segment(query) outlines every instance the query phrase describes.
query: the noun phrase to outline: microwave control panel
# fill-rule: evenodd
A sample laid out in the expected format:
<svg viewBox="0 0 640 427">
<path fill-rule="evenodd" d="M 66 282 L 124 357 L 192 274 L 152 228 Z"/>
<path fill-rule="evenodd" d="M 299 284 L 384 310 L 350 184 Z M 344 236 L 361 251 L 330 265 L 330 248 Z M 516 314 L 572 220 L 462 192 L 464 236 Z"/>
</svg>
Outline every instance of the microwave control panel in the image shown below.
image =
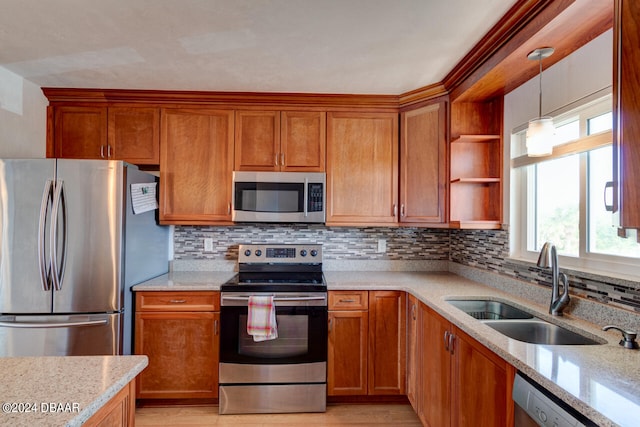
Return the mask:
<svg viewBox="0 0 640 427">
<path fill-rule="evenodd" d="M 323 199 L 324 189 L 322 183 L 308 183 L 308 212 L 319 212 L 323 211 Z"/>
</svg>

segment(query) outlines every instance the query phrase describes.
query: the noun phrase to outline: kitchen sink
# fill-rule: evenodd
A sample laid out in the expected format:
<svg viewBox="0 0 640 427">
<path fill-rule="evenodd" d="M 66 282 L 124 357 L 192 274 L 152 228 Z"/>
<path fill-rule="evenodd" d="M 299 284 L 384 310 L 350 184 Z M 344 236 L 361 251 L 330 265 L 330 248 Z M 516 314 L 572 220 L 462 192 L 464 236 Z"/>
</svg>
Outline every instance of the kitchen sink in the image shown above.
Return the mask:
<svg viewBox="0 0 640 427">
<path fill-rule="evenodd" d="M 597 345 L 602 343 L 578 333 L 543 320 L 525 311 L 504 302 L 492 300 L 447 300 L 448 303 L 477 319 L 499 332 L 513 339 L 534 344 L 559 345 Z"/>
<path fill-rule="evenodd" d="M 524 319 L 532 319 L 534 316 L 509 304 L 503 302 L 492 300 L 447 300 L 448 303 L 477 319 L 482 320 Z"/>
<path fill-rule="evenodd" d="M 562 327 L 537 318 L 526 320 L 492 321 L 485 321 L 484 323 L 499 332 L 513 339 L 534 344 L 559 345 L 597 345 L 602 343 Z"/>
</svg>

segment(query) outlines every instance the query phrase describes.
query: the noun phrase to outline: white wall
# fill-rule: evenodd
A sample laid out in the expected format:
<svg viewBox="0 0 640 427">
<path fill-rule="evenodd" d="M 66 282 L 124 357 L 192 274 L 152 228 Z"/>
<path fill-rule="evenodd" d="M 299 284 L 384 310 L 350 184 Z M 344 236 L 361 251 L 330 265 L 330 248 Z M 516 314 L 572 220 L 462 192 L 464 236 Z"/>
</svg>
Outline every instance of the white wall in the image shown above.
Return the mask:
<svg viewBox="0 0 640 427">
<path fill-rule="evenodd" d="M 542 81 L 542 114 L 546 115 L 593 93 L 611 86 L 613 73 L 613 32 L 609 30 L 543 72 Z M 511 147 L 510 136 L 513 130 L 524 125 L 530 120 L 538 116 L 539 90 L 539 77 L 537 76 L 505 95 L 504 100 L 504 174 L 505 179 L 504 192 L 504 219 L 509 218 L 511 226 L 517 226 L 514 218 L 510 218 L 509 200 L 514 190 L 510 191 L 510 169 Z"/>
<path fill-rule="evenodd" d="M 46 154 L 46 109 L 48 102 L 39 86 L 0 66 L 0 158 L 44 158 Z"/>
</svg>

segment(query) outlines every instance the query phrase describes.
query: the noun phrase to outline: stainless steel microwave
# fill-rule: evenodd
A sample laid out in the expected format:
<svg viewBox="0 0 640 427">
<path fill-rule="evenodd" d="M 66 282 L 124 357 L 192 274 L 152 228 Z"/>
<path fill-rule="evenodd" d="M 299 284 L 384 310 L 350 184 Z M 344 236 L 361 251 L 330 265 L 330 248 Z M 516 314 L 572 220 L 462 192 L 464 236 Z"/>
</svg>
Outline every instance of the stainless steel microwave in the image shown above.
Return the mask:
<svg viewBox="0 0 640 427">
<path fill-rule="evenodd" d="M 237 172 L 233 172 L 232 220 L 236 222 L 273 222 L 304 223 L 325 223 L 326 187 L 326 173 L 286 172 Z"/>
</svg>

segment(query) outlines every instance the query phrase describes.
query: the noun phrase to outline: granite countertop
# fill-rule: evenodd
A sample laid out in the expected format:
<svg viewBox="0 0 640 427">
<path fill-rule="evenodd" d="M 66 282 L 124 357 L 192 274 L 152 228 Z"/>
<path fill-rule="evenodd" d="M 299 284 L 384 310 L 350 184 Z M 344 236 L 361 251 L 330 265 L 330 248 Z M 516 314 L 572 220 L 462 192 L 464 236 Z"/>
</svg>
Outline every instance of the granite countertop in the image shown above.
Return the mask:
<svg viewBox="0 0 640 427">
<path fill-rule="evenodd" d="M 20 357 L 0 358 L 0 401 L 2 405 L 0 416 L 0 426 L 25 427 L 36 426 L 47 427 L 80 426 L 94 414 L 141 372 L 148 364 L 148 356 L 69 356 L 67 357 Z"/>
<path fill-rule="evenodd" d="M 612 319 L 606 315 L 602 317 L 602 325 L 588 322 L 570 313 L 560 318 L 547 315 L 548 305 L 535 302 L 536 298 L 526 293 L 530 289 L 542 291 L 546 302 L 550 289 L 527 284 L 518 288 L 488 286 L 450 272 L 324 271 L 329 290 L 402 290 L 410 293 L 448 320 L 597 424 L 603 426 L 635 426 L 640 416 L 640 361 L 640 351 L 625 349 L 617 344 L 620 339 L 619 332 L 603 332 L 600 327 Z M 538 345 L 521 342 L 505 336 L 447 303 L 446 299 L 476 297 L 500 300 L 535 313 L 537 317 L 579 332 L 605 344 L 600 345 L 580 346 Z M 233 276 L 233 272 L 181 272 L 170 273 L 133 287 L 135 291 L 150 290 L 164 291 L 171 290 L 219 290 L 221 284 Z M 580 298 L 575 298 L 575 312 L 580 312 L 580 303 L 593 312 L 593 306 L 586 301 L 580 302 Z"/>
</svg>

